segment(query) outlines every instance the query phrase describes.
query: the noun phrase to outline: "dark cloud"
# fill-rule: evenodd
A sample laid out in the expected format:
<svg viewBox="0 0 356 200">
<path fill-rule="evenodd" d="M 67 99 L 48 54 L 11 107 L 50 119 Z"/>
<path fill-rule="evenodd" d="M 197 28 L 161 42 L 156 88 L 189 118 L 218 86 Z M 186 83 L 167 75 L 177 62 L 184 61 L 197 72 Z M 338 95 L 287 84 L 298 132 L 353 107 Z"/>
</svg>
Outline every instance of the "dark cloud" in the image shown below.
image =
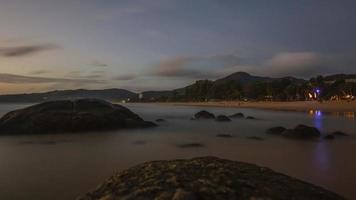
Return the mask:
<svg viewBox="0 0 356 200">
<path fill-rule="evenodd" d="M 30 55 L 40 52 L 55 49 L 60 47 L 58 45 L 50 44 L 40 44 L 38 45 L 25 45 L 21 46 L 5 47 L 0 47 L 0 55 L 6 57 L 18 57 Z"/>
<path fill-rule="evenodd" d="M 50 71 L 46 70 L 33 70 L 35 71 L 31 71 L 30 74 L 34 75 L 38 75 L 50 73 Z"/>
<path fill-rule="evenodd" d="M 76 83 L 98 84 L 102 84 L 106 82 L 101 80 L 81 79 L 77 79 L 57 78 L 44 77 L 28 76 L 18 75 L 12 74 L 0 73 L 0 82 L 3 83 L 23 84 L 28 83 Z"/>
<path fill-rule="evenodd" d="M 132 75 L 118 75 L 120 76 L 116 76 L 112 78 L 112 80 L 121 81 L 123 81 L 132 80 L 136 78 L 136 76 Z"/>
</svg>

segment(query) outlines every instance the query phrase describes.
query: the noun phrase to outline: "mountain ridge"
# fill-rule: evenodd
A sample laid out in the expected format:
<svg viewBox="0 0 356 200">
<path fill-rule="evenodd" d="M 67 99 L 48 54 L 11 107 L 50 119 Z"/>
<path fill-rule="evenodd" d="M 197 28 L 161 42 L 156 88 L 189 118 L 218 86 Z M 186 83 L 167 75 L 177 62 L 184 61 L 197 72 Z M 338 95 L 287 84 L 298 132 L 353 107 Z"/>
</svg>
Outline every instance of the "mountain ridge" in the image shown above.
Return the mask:
<svg viewBox="0 0 356 200">
<path fill-rule="evenodd" d="M 184 94 L 185 90 L 186 89 L 193 85 L 198 81 L 203 81 L 198 79 L 197 81 L 184 87 L 170 90 L 157 91 L 153 90 L 149 91 L 144 91 L 140 93 L 136 93 L 125 89 L 114 88 L 104 89 L 98 89 L 92 90 L 86 89 L 58 90 L 39 93 L 8 94 L 0 95 L 0 102 L 39 102 L 53 100 L 73 99 L 82 98 L 98 98 L 111 101 L 121 101 L 130 99 L 133 100 L 137 100 L 141 96 L 148 100 L 151 99 L 158 99 L 161 97 L 167 98 L 172 97 L 177 94 L 179 95 Z M 248 73 L 244 72 L 236 72 L 229 75 L 211 82 L 214 83 L 223 83 L 229 81 L 233 81 L 239 84 L 246 85 L 257 82 L 270 82 L 278 80 L 287 79 L 293 82 L 298 84 L 307 82 L 308 80 L 291 76 L 282 77 L 278 78 L 252 75 Z M 324 75 L 324 79 L 328 81 L 334 81 L 340 79 L 356 79 L 356 74 L 333 74 L 325 76 Z"/>
</svg>

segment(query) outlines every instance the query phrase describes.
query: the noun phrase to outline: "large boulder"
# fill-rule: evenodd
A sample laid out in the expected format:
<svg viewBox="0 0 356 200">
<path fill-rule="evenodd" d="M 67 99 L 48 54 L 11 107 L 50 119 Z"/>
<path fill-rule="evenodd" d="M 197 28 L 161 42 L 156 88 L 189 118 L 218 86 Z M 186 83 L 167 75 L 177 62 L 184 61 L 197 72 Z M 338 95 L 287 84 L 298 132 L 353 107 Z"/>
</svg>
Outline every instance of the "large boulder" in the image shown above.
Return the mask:
<svg viewBox="0 0 356 200">
<path fill-rule="evenodd" d="M 298 125 L 293 129 L 287 129 L 284 131 L 283 131 L 282 135 L 287 137 L 303 139 L 309 139 L 316 138 L 320 137 L 320 132 L 317 128 L 309 126 L 303 125 Z"/>
<path fill-rule="evenodd" d="M 107 180 L 93 191 L 84 196 L 77 198 L 82 200 L 113 199 L 123 199 L 127 200 L 146 199 L 175 200 L 203 200 L 212 199 L 216 200 L 235 199 L 247 200 L 258 199 L 281 199 L 309 200 L 313 199 L 334 200 L 340 200 L 344 198 L 334 193 L 317 186 L 275 172 L 270 169 L 251 164 L 221 159 L 214 157 L 204 157 L 186 160 L 159 161 L 147 162 L 116 174 Z"/>
<path fill-rule="evenodd" d="M 12 111 L 4 115 L 0 120 L 0 133 L 5 134 L 35 134 L 46 133 L 69 132 L 92 131 L 112 130 L 117 129 L 151 127 L 156 125 L 154 123 L 145 121 L 136 114 L 123 106 L 96 99 L 79 99 L 77 100 L 65 100 L 53 101 L 42 103 L 22 109 Z"/>
<path fill-rule="evenodd" d="M 194 116 L 195 119 L 215 119 L 215 115 L 214 114 L 204 110 L 197 112 Z"/>
</svg>

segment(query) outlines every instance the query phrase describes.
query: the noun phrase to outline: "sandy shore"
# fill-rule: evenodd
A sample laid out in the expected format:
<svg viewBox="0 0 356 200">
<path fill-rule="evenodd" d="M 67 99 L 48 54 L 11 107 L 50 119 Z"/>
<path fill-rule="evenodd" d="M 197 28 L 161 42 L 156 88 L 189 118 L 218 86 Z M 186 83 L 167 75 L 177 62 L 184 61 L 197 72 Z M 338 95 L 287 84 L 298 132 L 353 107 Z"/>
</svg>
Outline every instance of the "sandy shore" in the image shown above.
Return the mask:
<svg viewBox="0 0 356 200">
<path fill-rule="evenodd" d="M 346 102 L 348 101 L 329 101 L 320 103 L 315 101 L 306 101 L 284 102 L 251 102 L 229 101 L 224 101 L 220 102 L 183 102 L 167 103 L 173 105 L 196 106 L 204 106 L 227 107 L 234 107 L 247 108 L 270 109 L 276 110 L 299 111 L 309 111 L 314 110 L 312 111 L 319 110 L 325 112 L 356 112 L 356 101 Z"/>
</svg>

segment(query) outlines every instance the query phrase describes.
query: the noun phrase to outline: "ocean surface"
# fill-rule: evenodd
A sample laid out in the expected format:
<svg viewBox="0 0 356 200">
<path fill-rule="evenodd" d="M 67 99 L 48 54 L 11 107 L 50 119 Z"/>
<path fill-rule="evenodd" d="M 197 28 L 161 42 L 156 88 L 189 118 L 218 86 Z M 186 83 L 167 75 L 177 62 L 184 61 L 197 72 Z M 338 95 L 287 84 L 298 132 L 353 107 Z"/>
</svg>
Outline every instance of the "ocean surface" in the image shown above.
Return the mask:
<svg viewBox="0 0 356 200">
<path fill-rule="evenodd" d="M 99 184 L 116 172 L 146 161 L 166 159 L 174 159 L 189 158 L 201 156 L 215 156 L 223 158 L 257 164 L 320 186 L 338 193 L 350 199 L 356 199 L 356 124 L 355 113 L 324 113 L 314 110 L 307 112 L 294 112 L 248 109 L 178 106 L 151 104 L 124 104 L 146 120 L 154 120 L 162 117 L 166 122 L 159 123 L 159 127 L 146 129 L 124 130 L 109 132 L 95 132 L 75 134 L 58 134 L 15 136 L 0 136 L 0 199 L 16 199 L 37 200 L 46 199 L 59 200 L 72 199 L 93 189 Z M 321 130 L 323 134 L 333 131 L 346 131 L 350 136 L 336 139 L 332 141 L 321 140 L 311 141 L 293 140 L 265 134 L 265 129 L 275 126 L 295 127 L 298 123 L 315 126 Z M 239 112 L 256 117 L 257 120 L 235 119 L 231 122 L 218 122 L 206 120 L 189 120 L 195 113 L 203 109 L 218 114 L 224 114 L 228 115 Z M 11 110 L 28 106 L 24 104 L 0 104 L 0 116 Z M 181 148 L 183 144 L 200 143 L 201 147 Z M 217 134 L 231 134 L 233 138 L 226 138 L 216 137 Z M 252 136 L 260 137 L 264 140 L 251 139 Z"/>
</svg>

